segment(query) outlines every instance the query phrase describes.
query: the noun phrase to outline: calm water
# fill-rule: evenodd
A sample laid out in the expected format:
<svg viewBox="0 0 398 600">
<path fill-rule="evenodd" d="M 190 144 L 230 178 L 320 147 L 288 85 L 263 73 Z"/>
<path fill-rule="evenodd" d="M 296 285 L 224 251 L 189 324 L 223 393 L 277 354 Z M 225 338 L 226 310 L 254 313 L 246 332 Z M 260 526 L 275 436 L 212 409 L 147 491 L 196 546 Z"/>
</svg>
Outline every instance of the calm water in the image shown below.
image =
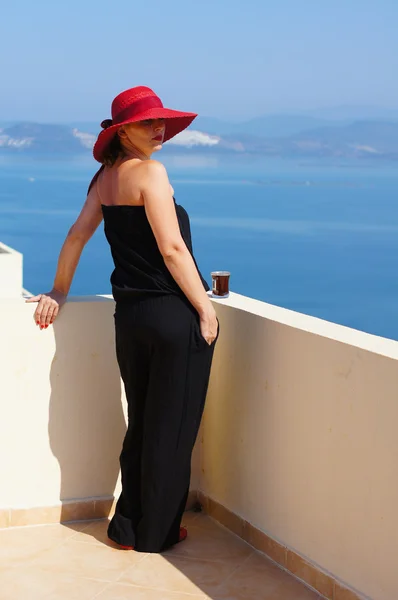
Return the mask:
<svg viewBox="0 0 398 600">
<path fill-rule="evenodd" d="M 232 290 L 264 301 L 383 336 L 398 339 L 398 175 L 393 166 L 374 166 L 361 163 L 343 166 L 262 159 L 231 160 L 226 158 L 189 156 L 177 158 L 158 155 L 167 166 L 177 199 L 190 213 L 195 255 L 204 276 L 210 283 L 210 270 L 230 269 Z M 31 160 L 21 155 L 12 158 L 0 157 L 0 240 L 24 253 L 24 286 L 35 294 L 51 289 L 59 250 L 67 232 L 80 210 L 89 180 L 96 168 L 94 160 L 78 158 L 64 162 L 50 160 Z M 101 226 L 85 249 L 72 286 L 71 294 L 110 293 L 109 277 L 112 269 L 111 257 Z"/>
</svg>

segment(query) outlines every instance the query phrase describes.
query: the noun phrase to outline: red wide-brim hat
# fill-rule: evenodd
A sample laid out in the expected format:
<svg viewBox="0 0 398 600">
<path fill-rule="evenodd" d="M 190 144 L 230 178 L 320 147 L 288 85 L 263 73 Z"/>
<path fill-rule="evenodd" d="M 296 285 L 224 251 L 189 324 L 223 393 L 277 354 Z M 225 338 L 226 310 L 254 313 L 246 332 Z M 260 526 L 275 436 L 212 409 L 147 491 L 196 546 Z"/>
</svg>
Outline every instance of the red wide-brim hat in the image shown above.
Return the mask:
<svg viewBox="0 0 398 600">
<path fill-rule="evenodd" d="M 116 134 L 118 128 L 125 124 L 132 123 L 149 119 L 165 119 L 165 133 L 163 141 L 165 142 L 173 137 L 188 127 L 198 114 L 185 112 L 169 109 L 164 107 L 160 99 L 150 88 L 143 86 L 139 86 L 121 92 L 113 101 L 111 109 L 112 119 L 107 119 L 100 124 L 104 129 L 99 135 L 93 149 L 94 158 L 102 164 L 106 150 Z"/>
</svg>

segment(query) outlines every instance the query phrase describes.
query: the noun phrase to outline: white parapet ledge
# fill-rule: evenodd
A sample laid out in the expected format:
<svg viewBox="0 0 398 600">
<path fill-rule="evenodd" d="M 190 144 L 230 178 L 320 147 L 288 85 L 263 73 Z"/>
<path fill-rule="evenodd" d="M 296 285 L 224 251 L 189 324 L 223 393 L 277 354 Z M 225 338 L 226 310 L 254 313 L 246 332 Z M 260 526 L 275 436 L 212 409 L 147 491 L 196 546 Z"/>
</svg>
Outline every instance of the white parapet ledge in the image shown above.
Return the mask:
<svg viewBox="0 0 398 600">
<path fill-rule="evenodd" d="M 233 292 L 226 299 L 215 299 L 209 290 L 208 294 L 217 309 L 217 305 L 244 311 L 287 326 L 353 346 L 394 359 L 398 359 L 398 341 L 392 340 L 364 332 L 318 318 L 283 308 Z M 79 302 L 108 301 L 113 299 L 111 295 L 104 294 L 95 296 L 80 296 L 70 297 L 67 301 Z"/>
<path fill-rule="evenodd" d="M 393 340 L 367 333 L 341 325 L 336 324 L 316 317 L 310 316 L 238 294 L 231 292 L 228 298 L 222 299 L 215 299 L 214 303 L 248 312 L 279 323 L 346 344 L 364 349 L 394 359 L 398 359 L 398 342 Z"/>
</svg>

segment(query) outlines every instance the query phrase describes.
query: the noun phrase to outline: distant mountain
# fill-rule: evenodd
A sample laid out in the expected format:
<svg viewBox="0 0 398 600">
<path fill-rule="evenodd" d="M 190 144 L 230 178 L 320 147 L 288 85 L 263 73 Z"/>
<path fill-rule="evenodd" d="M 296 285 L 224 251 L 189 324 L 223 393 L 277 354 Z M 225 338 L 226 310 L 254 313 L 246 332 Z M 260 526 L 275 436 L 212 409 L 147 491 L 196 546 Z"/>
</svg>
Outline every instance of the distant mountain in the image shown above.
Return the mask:
<svg viewBox="0 0 398 600">
<path fill-rule="evenodd" d="M 385 108 L 376 106 L 366 106 L 343 105 L 334 107 L 299 111 L 301 110 L 294 111 L 297 114 L 310 116 L 314 118 L 320 119 L 347 121 L 374 120 L 381 120 L 398 121 L 398 109 Z"/>
<path fill-rule="evenodd" d="M 95 139 L 93 135 L 62 125 L 43 124 L 31 123 L 20 123 L 0 130 L 0 150 L 15 150 L 26 151 L 37 154 L 44 153 L 72 154 L 87 151 L 87 149 L 91 149 Z"/>
<path fill-rule="evenodd" d="M 204 117 L 198 117 L 193 123 L 191 127 L 217 135 L 229 135 L 246 134 L 264 137 L 283 137 L 299 133 L 300 132 L 321 127 L 334 126 L 335 122 L 323 119 L 314 118 L 310 116 L 296 115 L 274 115 L 258 117 L 239 123 L 225 122 L 217 119 Z"/>
<path fill-rule="evenodd" d="M 312 128 L 283 136 L 262 135 L 257 128 L 253 134 L 248 126 L 242 131 L 220 134 L 204 129 L 205 122 L 198 121 L 196 129 L 189 128 L 165 144 L 164 153 L 171 154 L 194 151 L 204 153 L 250 153 L 284 157 L 324 157 L 359 158 L 363 157 L 384 158 L 398 160 L 398 121 L 360 121 L 344 125 L 340 122 L 333 125 L 313 128 L 314 120 L 302 120 L 310 123 Z M 0 130 L 0 151 L 9 153 L 17 151 L 38 154 L 68 155 L 91 151 L 96 138 L 95 134 L 71 126 L 28 123 L 21 123 Z M 294 124 L 292 120 L 285 129 L 290 130 Z M 273 130 L 269 121 L 269 131 Z M 278 127 L 279 133 L 283 127 Z"/>
<path fill-rule="evenodd" d="M 301 133 L 296 136 L 278 140 L 273 140 L 273 148 L 279 148 L 279 152 L 293 154 L 304 154 L 316 156 L 367 157 L 380 157 L 398 159 L 398 122 L 370 121 L 361 121 L 344 126 L 321 128 Z"/>
<path fill-rule="evenodd" d="M 326 157 L 359 158 L 368 157 L 398 160 L 398 122 L 370 121 L 365 121 L 344 125 L 313 129 L 284 137 L 263 137 L 246 133 L 218 136 L 218 142 L 211 151 L 224 152 L 228 151 L 261 154 L 283 157 Z M 176 151 L 166 144 L 165 150 L 174 152 Z M 206 147 L 202 146 L 201 151 L 205 151 Z M 199 150 L 196 145 L 195 151 Z"/>
<path fill-rule="evenodd" d="M 398 140 L 398 122 L 376 121 L 360 121 L 344 126 L 321 128 L 314 130 L 300 133 L 300 138 L 306 140 L 316 140 L 326 144 L 338 144 L 342 145 L 347 144 L 360 144 L 364 145 L 369 144 L 374 145 L 381 152 L 388 152 L 397 150 Z"/>
</svg>

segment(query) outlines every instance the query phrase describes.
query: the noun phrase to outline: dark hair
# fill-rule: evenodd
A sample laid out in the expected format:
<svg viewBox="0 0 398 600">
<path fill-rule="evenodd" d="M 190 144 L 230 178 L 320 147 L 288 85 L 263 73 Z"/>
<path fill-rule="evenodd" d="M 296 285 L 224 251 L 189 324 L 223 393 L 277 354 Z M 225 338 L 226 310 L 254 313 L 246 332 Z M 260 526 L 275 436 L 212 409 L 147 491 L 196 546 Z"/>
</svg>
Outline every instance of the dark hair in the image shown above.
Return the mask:
<svg viewBox="0 0 398 600">
<path fill-rule="evenodd" d="M 97 180 L 99 176 L 106 166 L 112 167 L 120 156 L 124 156 L 124 151 L 118 135 L 116 134 L 111 141 L 106 149 L 103 154 L 103 159 L 102 164 L 98 171 L 96 172 L 91 181 L 88 188 L 87 195 L 88 195 L 91 189 Z"/>
<path fill-rule="evenodd" d="M 119 157 L 125 155 L 119 137 L 116 133 L 112 140 L 109 144 L 106 149 L 103 153 L 103 158 L 102 162 L 104 166 L 112 167 L 115 163 Z"/>
<path fill-rule="evenodd" d="M 88 195 L 91 189 L 97 180 L 101 172 L 105 169 L 105 165 L 103 163 L 102 165 L 99 169 L 95 174 L 92 179 L 90 183 L 87 191 L 87 195 Z"/>
</svg>

